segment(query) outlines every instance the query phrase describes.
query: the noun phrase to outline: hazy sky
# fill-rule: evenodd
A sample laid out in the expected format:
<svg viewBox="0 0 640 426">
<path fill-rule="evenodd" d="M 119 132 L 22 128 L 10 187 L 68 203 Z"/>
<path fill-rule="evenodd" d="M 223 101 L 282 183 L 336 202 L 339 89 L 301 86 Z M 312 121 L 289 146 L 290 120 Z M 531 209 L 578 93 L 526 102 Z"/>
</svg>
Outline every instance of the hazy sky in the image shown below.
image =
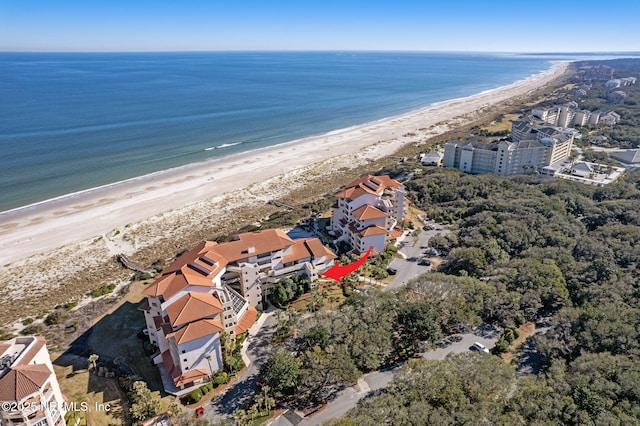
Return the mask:
<svg viewBox="0 0 640 426">
<path fill-rule="evenodd" d="M 100 0 L 0 0 L 0 51 L 123 51 L 178 50 L 438 50 L 528 52 L 640 51 L 640 0 L 593 1 L 589 0 L 487 1 L 408 0 L 376 1 L 325 0 L 321 1 L 245 0 Z"/>
</svg>

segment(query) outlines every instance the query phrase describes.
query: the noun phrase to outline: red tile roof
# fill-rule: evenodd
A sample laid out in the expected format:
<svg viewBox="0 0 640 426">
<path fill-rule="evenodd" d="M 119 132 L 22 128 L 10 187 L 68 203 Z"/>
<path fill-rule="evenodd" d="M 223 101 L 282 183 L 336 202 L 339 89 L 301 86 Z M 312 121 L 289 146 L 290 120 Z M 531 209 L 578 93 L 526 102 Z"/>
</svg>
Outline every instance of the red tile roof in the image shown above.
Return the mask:
<svg viewBox="0 0 640 426">
<path fill-rule="evenodd" d="M 307 258 L 317 259 L 325 256 L 329 260 L 337 257 L 333 252 L 322 244 L 318 238 L 305 238 L 303 239 L 296 239 L 290 249 L 290 253 L 283 257 L 281 262 L 286 263 L 298 261 Z"/>
<path fill-rule="evenodd" d="M 181 376 L 182 372 L 179 365 L 175 365 L 173 359 L 169 350 L 162 353 L 162 362 L 165 369 L 168 375 L 171 376 L 175 381 L 175 378 Z"/>
<path fill-rule="evenodd" d="M 396 189 L 402 187 L 401 183 L 388 177 L 389 176 L 383 175 L 377 176 L 365 175 L 346 185 L 337 195 L 338 198 L 345 198 L 353 200 L 366 193 L 372 193 L 370 194 L 380 195 L 387 187 Z"/>
<path fill-rule="evenodd" d="M 179 365 L 174 365 L 173 359 L 169 350 L 165 350 L 162 354 L 163 365 L 168 375 L 173 379 L 174 383 L 178 387 L 192 382 L 195 380 L 209 375 L 209 373 L 204 370 L 198 369 L 182 374 L 182 371 Z"/>
<path fill-rule="evenodd" d="M 175 328 L 188 323 L 204 318 L 211 318 L 223 312 L 223 308 L 221 303 L 214 295 L 207 293 L 188 292 L 183 296 L 169 305 L 166 309 L 171 325 Z"/>
<path fill-rule="evenodd" d="M 143 311 L 149 311 L 150 309 L 150 305 L 148 299 L 145 299 L 138 307 L 137 309 Z"/>
<path fill-rule="evenodd" d="M 360 231 L 360 235 L 365 236 L 379 235 L 386 234 L 386 229 L 383 228 L 378 226 L 370 226 Z"/>
<path fill-rule="evenodd" d="M 401 236 L 403 232 L 402 229 L 398 228 L 399 227 L 394 227 L 391 231 L 390 235 L 392 239 L 396 239 Z"/>
<path fill-rule="evenodd" d="M 144 290 L 143 294 L 151 296 L 162 296 L 166 300 L 188 286 L 192 285 L 210 287 L 214 286 L 213 280 L 229 262 L 233 262 L 251 257 L 284 249 L 294 243 L 281 229 L 268 229 L 266 230 L 237 234 L 231 242 L 219 243 L 206 241 L 201 243 L 172 262 L 152 284 Z M 248 252 L 251 247 L 252 253 Z"/>
<path fill-rule="evenodd" d="M 219 319 L 204 319 L 190 323 L 178 330 L 172 333 L 166 335 L 167 338 L 172 337 L 176 340 L 177 344 L 181 344 L 218 333 L 225 329 Z"/>
<path fill-rule="evenodd" d="M 303 240 L 305 245 L 307 249 L 316 259 L 324 256 L 328 260 L 337 258 L 337 255 L 323 244 L 318 238 L 308 238 Z"/>
<path fill-rule="evenodd" d="M 20 365 L 12 367 L 9 372 L 4 375 L 0 380 L 0 401 L 18 401 L 38 391 L 52 374 L 46 365 L 42 364 L 31 364 L 27 365 Z"/>
<path fill-rule="evenodd" d="M 238 335 L 246 331 L 256 322 L 257 318 L 257 311 L 254 307 L 250 306 L 247 310 L 242 316 L 238 322 L 234 330 L 234 335 Z"/>
<path fill-rule="evenodd" d="M 353 211 L 353 215 L 356 219 L 361 220 L 366 220 L 380 218 L 386 218 L 389 216 L 384 212 L 373 206 L 365 204 L 359 208 Z"/>
<path fill-rule="evenodd" d="M 206 371 L 201 369 L 197 369 L 185 373 L 173 379 L 177 387 L 191 383 L 196 380 L 205 377 L 209 377 L 209 373 Z"/>
</svg>

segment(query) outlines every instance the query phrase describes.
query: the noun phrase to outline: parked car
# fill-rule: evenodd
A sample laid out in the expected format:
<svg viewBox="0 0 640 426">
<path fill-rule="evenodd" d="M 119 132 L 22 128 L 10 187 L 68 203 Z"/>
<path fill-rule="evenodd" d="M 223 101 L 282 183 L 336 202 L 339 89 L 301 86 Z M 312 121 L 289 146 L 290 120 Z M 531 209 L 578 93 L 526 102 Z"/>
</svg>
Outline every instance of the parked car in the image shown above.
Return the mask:
<svg viewBox="0 0 640 426">
<path fill-rule="evenodd" d="M 488 348 L 484 345 L 478 342 L 474 342 L 472 346 L 471 345 L 470 350 L 481 351 L 486 353 L 490 353 L 489 352 Z"/>
<path fill-rule="evenodd" d="M 396 275 L 397 271 L 397 269 L 390 267 L 389 267 L 385 270 L 391 275 Z"/>
<path fill-rule="evenodd" d="M 453 342 L 459 342 L 463 340 L 463 336 L 459 334 L 454 334 L 450 336 L 450 340 Z"/>
</svg>

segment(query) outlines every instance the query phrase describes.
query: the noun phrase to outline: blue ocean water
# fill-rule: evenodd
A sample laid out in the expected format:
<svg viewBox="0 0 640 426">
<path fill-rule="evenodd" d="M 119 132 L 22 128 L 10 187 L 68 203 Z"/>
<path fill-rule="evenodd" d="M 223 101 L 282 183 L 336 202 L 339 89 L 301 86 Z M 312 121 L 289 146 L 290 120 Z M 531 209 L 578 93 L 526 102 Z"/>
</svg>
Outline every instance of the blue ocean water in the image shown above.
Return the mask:
<svg viewBox="0 0 640 426">
<path fill-rule="evenodd" d="M 484 54 L 434 53 L 310 52 L 208 52 L 198 53 L 0 53 L 0 212 L 66 194 L 198 161 L 294 140 L 403 113 L 445 100 L 467 96 L 514 82 L 550 67 L 549 58 Z"/>
</svg>

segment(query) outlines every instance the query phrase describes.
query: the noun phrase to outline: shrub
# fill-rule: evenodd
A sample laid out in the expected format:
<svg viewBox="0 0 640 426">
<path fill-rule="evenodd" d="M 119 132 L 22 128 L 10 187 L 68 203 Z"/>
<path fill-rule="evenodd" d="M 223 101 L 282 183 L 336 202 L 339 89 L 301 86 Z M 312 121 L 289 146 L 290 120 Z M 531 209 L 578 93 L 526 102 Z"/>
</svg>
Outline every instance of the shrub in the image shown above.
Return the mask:
<svg viewBox="0 0 640 426">
<path fill-rule="evenodd" d="M 25 335 L 34 335 L 41 334 L 43 329 L 42 325 L 40 324 L 34 324 L 36 325 L 31 325 L 21 330 L 20 334 Z"/>
<path fill-rule="evenodd" d="M 73 300 L 63 305 L 64 309 L 68 311 L 72 309 L 78 305 L 78 301 L 77 300 Z"/>
<path fill-rule="evenodd" d="M 215 373 L 213 380 L 216 385 L 218 385 L 225 384 L 229 382 L 229 374 L 223 371 L 219 371 Z"/>
<path fill-rule="evenodd" d="M 56 311 L 47 316 L 44 321 L 44 323 L 48 326 L 56 325 L 57 324 L 64 320 L 64 315 L 62 312 Z"/>
<path fill-rule="evenodd" d="M 192 402 L 192 403 L 196 403 L 200 401 L 201 400 L 203 395 L 201 389 L 199 388 L 197 389 L 196 389 L 190 393 L 190 398 Z"/>
<path fill-rule="evenodd" d="M 26 326 L 32 323 L 33 323 L 34 319 L 32 318 L 27 318 L 22 321 L 22 324 Z"/>
<path fill-rule="evenodd" d="M 149 273 L 141 271 L 136 271 L 133 276 L 133 280 L 136 281 L 142 281 L 147 280 L 152 278 L 152 277 Z"/>
<path fill-rule="evenodd" d="M 203 395 L 203 396 L 213 389 L 213 383 L 210 382 L 205 384 L 199 388 L 201 391 Z"/>
<path fill-rule="evenodd" d="M 115 284 L 110 284 L 97 288 L 99 289 L 96 289 L 91 292 L 91 296 L 95 298 L 111 293 L 115 288 Z"/>
</svg>

